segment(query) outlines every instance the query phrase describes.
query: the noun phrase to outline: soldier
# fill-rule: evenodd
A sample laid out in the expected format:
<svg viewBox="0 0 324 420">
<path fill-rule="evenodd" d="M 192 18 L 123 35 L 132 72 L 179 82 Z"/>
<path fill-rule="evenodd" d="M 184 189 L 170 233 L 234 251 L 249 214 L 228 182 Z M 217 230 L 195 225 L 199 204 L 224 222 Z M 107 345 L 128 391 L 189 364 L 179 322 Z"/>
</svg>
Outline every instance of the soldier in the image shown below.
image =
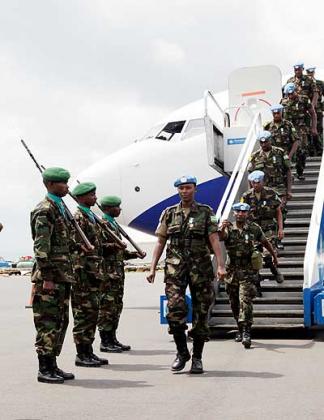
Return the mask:
<svg viewBox="0 0 324 420">
<path fill-rule="evenodd" d="M 159 224 L 156 231 L 158 240 L 154 250 L 150 273 L 147 278 L 148 282 L 153 283 L 155 276 L 157 264 L 168 239 L 169 241 L 166 252 L 165 277 L 165 291 L 167 298 L 169 333 L 173 335 L 177 350 L 177 355 L 171 367 L 172 371 L 181 371 L 190 357 L 187 345 L 185 330 L 187 329 L 186 321 L 187 313 L 187 306 L 185 300 L 185 292 L 188 285 L 190 289 L 193 308 L 193 314 L 192 329 L 189 334 L 193 339 L 193 353 L 190 373 L 195 374 L 203 373 L 202 354 L 205 341 L 208 341 L 209 332 L 208 323 L 208 310 L 213 301 L 213 295 L 212 281 L 214 277 L 209 246 L 211 246 L 218 263 L 218 275 L 221 280 L 225 276 L 224 265 L 217 233 L 218 228 L 212 210 L 209 206 L 197 203 L 194 198 L 195 196 L 197 180 L 192 176 L 183 176 L 175 181 L 174 185 L 178 190 L 181 200 L 179 204 L 166 208 L 161 215 Z"/>
<path fill-rule="evenodd" d="M 63 371 L 57 367 L 56 359 L 60 354 L 69 320 L 69 304 L 71 284 L 75 282 L 71 253 L 74 248 L 72 225 L 67 218 L 62 199 L 68 192 L 68 187 L 67 183 L 70 177 L 69 172 L 62 168 L 53 167 L 45 170 L 42 174 L 44 184 L 47 190 L 47 195 L 36 207 L 31 213 L 31 228 L 34 244 L 35 262 L 32 273 L 33 293 L 33 299 L 32 304 L 35 328 L 37 332 L 35 344 L 39 362 L 38 382 L 61 383 L 65 380 L 74 379 L 74 375 Z"/>
<path fill-rule="evenodd" d="M 314 146 L 316 150 L 316 155 L 321 156 L 323 148 L 323 107 L 324 103 L 322 102 L 324 94 L 324 82 L 321 80 L 315 78 L 315 71 L 316 67 L 311 67 L 306 69 L 307 75 L 312 78 L 315 82 L 317 86 L 318 94 L 318 98 L 317 102 L 315 106 L 315 110 L 317 118 L 317 132 L 318 132 L 317 136 L 313 136 L 313 140 Z"/>
<path fill-rule="evenodd" d="M 258 139 L 261 147 L 251 155 L 248 169 L 249 173 L 255 170 L 259 170 L 263 171 L 265 175 L 264 180 L 265 185 L 275 190 L 278 194 L 281 200 L 281 208 L 285 219 L 287 211 L 286 207 L 287 201 L 291 199 L 292 196 L 291 191 L 291 163 L 288 156 L 283 149 L 271 145 L 271 133 L 268 131 L 261 131 L 258 136 Z"/>
<path fill-rule="evenodd" d="M 284 91 L 287 96 L 282 100 L 282 104 L 284 107 L 284 112 L 285 118 L 293 124 L 296 130 L 299 143 L 296 155 L 296 166 L 297 178 L 301 180 L 305 179 L 303 174 L 305 166 L 307 154 L 308 154 L 308 136 L 309 132 L 308 125 L 308 119 L 311 118 L 312 130 L 312 135 L 317 135 L 316 122 L 316 114 L 309 100 L 306 96 L 298 95 L 296 91 L 296 86 L 292 83 L 290 83 L 285 86 Z"/>
<path fill-rule="evenodd" d="M 104 245 L 104 262 L 106 278 L 102 290 L 100 301 L 100 307 L 98 323 L 98 327 L 101 339 L 100 351 L 105 352 L 115 352 L 129 351 L 131 346 L 123 344 L 117 340 L 116 333 L 123 306 L 124 284 L 125 280 L 124 261 L 136 258 L 144 258 L 145 254 L 142 255 L 137 252 L 132 252 L 125 249 L 121 249 L 116 243 L 112 243 L 109 237 L 105 236 Z M 108 226 L 118 237 L 122 238 L 118 224 L 115 219 L 121 214 L 121 198 L 114 196 L 107 196 L 102 198 L 100 202 L 103 213 L 103 220 Z"/>
<path fill-rule="evenodd" d="M 284 107 L 280 104 L 277 104 L 270 107 L 273 115 L 273 121 L 269 122 L 264 125 L 264 129 L 271 133 L 271 139 L 274 146 L 282 148 L 288 156 L 291 161 L 298 147 L 298 144 L 296 135 L 296 131 L 292 123 L 287 120 L 283 118 L 283 111 Z"/>
<path fill-rule="evenodd" d="M 233 224 L 227 220 L 223 221 L 220 227 L 219 234 L 220 240 L 224 242 L 228 255 L 226 266 L 226 274 L 225 281 L 233 315 L 238 325 L 238 332 L 235 338 L 235 342 L 242 342 L 245 348 L 250 348 L 251 344 L 251 328 L 253 321 L 253 299 L 255 296 L 255 279 L 262 264 L 262 256 L 256 249 L 260 244 L 268 250 L 272 257 L 274 266 L 277 266 L 277 257 L 271 245 L 266 238 L 260 226 L 253 222 L 247 222 L 250 206 L 246 203 L 235 203 L 232 208 L 234 211 L 235 223 Z"/>
<path fill-rule="evenodd" d="M 318 99 L 318 92 L 316 84 L 314 80 L 310 77 L 304 74 L 303 73 L 304 67 L 304 63 L 299 62 L 294 65 L 294 76 L 289 78 L 286 84 L 290 83 L 294 83 L 296 87 L 297 95 L 307 96 L 311 102 L 314 109 Z"/>
<path fill-rule="evenodd" d="M 248 179 L 253 187 L 244 193 L 241 198 L 241 202 L 249 204 L 250 208 L 248 220 L 257 223 L 262 229 L 267 239 L 275 250 L 278 238 L 281 242 L 284 236 L 283 225 L 283 221 L 281 209 L 281 201 L 275 190 L 264 186 L 264 172 L 258 170 L 249 174 Z M 264 257 L 265 266 L 269 268 L 274 276 L 276 281 L 281 284 L 285 279 L 279 270 L 273 263 L 270 255 L 266 254 Z M 258 296 L 262 297 L 260 282 L 256 282 Z"/>
<path fill-rule="evenodd" d="M 102 236 L 102 228 L 90 208 L 96 203 L 96 186 L 91 182 L 86 182 L 78 184 L 73 190 L 72 193 L 79 203 L 78 208 L 75 214 L 75 218 L 93 246 L 93 251 L 84 250 L 81 243 L 79 245 L 80 251 L 75 266 L 78 282 L 72 287 L 72 310 L 74 319 L 73 336 L 77 351 L 75 362 L 76 366 L 89 367 L 98 367 L 108 364 L 108 360 L 100 358 L 94 354 L 92 346 L 95 336 L 99 310 L 100 290 L 101 284 L 103 280 Z"/>
</svg>

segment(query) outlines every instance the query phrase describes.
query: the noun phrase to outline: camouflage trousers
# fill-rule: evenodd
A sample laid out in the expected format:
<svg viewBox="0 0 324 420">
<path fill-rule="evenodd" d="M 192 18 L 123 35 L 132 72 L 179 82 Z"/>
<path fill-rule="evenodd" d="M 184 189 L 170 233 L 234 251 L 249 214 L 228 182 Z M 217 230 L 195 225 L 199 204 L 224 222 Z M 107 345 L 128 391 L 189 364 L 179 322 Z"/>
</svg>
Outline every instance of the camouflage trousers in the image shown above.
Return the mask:
<svg viewBox="0 0 324 420">
<path fill-rule="evenodd" d="M 75 344 L 92 344 L 94 340 L 98 318 L 100 294 L 100 281 L 88 278 L 85 274 L 82 274 L 83 279 L 75 284 L 72 288 L 71 300 L 73 317 L 74 319 L 73 336 Z"/>
<path fill-rule="evenodd" d="M 42 290 L 42 281 L 40 281 L 35 283 L 35 292 L 32 305 L 34 318 L 34 324 L 37 332 L 35 346 L 38 354 L 43 355 L 59 356 L 61 352 L 65 336 L 69 321 L 69 304 L 71 285 L 70 283 L 56 283 L 54 291 L 50 292 Z"/>
<path fill-rule="evenodd" d="M 125 279 L 124 268 L 124 263 L 120 261 L 107 265 L 107 279 L 104 283 L 100 295 L 100 303 L 98 323 L 98 329 L 101 331 L 106 331 L 117 330 L 123 306 L 124 286 Z"/>
<path fill-rule="evenodd" d="M 253 300 L 256 295 L 256 290 L 255 283 L 256 272 L 252 270 L 239 270 L 231 273 L 231 277 L 232 281 L 230 283 L 226 283 L 226 290 L 228 294 L 231 307 L 233 315 L 236 321 L 245 325 L 252 325 L 253 321 Z"/>
<path fill-rule="evenodd" d="M 301 175 L 303 174 L 306 163 L 306 159 L 309 153 L 308 134 L 307 128 L 306 126 L 302 126 L 300 127 L 296 128 L 299 141 L 299 145 L 296 152 L 296 163 L 295 167 L 296 169 L 297 175 Z"/>
</svg>

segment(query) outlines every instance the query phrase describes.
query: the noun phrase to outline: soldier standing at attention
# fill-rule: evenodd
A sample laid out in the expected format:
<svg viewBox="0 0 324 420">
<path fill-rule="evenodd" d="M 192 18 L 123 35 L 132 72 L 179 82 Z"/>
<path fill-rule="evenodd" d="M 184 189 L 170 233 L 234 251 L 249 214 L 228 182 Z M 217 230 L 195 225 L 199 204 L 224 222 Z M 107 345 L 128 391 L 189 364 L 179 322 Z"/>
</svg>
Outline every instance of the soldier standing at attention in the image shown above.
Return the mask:
<svg viewBox="0 0 324 420">
<path fill-rule="evenodd" d="M 77 278 L 77 282 L 72 289 L 72 310 L 74 319 L 73 336 L 77 351 L 75 365 L 85 367 L 98 367 L 108 364 L 108 360 L 100 358 L 94 354 L 92 346 L 95 336 L 99 310 L 100 290 L 101 285 L 104 278 L 103 269 L 102 246 L 102 229 L 90 208 L 96 203 L 96 186 L 91 182 L 86 182 L 78 184 L 73 190 L 72 195 L 78 200 L 78 208 L 74 217 L 93 246 L 93 251 L 84 250 L 81 243 L 78 244 L 80 251 L 75 265 Z"/>
<path fill-rule="evenodd" d="M 258 170 L 249 174 L 248 179 L 253 187 L 245 192 L 242 196 L 240 201 L 249 204 L 250 208 L 248 220 L 257 223 L 262 229 L 265 236 L 275 250 L 278 238 L 281 242 L 284 236 L 283 225 L 283 221 L 281 209 L 281 201 L 276 191 L 268 187 L 264 187 L 264 172 Z M 275 279 L 278 283 L 282 283 L 285 280 L 278 268 L 274 265 L 270 254 L 266 254 L 264 257 L 265 266 L 270 269 Z M 258 296 L 262 296 L 261 290 L 259 281 L 256 283 Z"/>
<path fill-rule="evenodd" d="M 251 155 L 248 170 L 250 173 L 256 170 L 260 170 L 264 172 L 264 184 L 269 187 L 275 190 L 281 199 L 281 209 L 285 220 L 287 212 L 286 205 L 288 200 L 290 200 L 292 196 L 291 191 L 291 162 L 288 156 L 283 149 L 271 145 L 271 133 L 268 131 L 261 131 L 258 136 L 258 139 L 261 147 Z"/>
<path fill-rule="evenodd" d="M 296 131 L 293 125 L 289 120 L 283 119 L 283 105 L 279 104 L 271 106 L 271 110 L 273 115 L 273 121 L 269 122 L 264 125 L 264 129 L 271 133 L 271 138 L 273 146 L 279 147 L 283 149 L 288 156 L 291 161 L 298 147 L 298 144 L 296 135 Z"/>
<path fill-rule="evenodd" d="M 37 332 L 35 344 L 39 362 L 38 382 L 61 383 L 65 380 L 74 379 L 74 375 L 63 371 L 57 367 L 56 359 L 60 354 L 69 320 L 69 306 L 71 283 L 75 283 L 71 253 L 74 247 L 73 234 L 73 227 L 67 218 L 62 199 L 68 192 L 68 182 L 70 175 L 68 171 L 62 168 L 53 167 L 45 170 L 42 174 L 44 184 L 47 190 L 47 195 L 31 213 L 31 228 L 34 244 L 35 262 L 32 273 L 32 282 L 34 286 L 34 294 L 32 304 L 35 328 Z"/>
<path fill-rule="evenodd" d="M 313 136 L 313 140 L 317 155 L 320 156 L 322 155 L 323 145 L 323 109 L 324 103 L 322 102 L 324 94 L 324 82 L 321 80 L 315 78 L 315 71 L 316 67 L 311 67 L 306 69 L 307 75 L 312 78 L 315 82 L 317 86 L 318 94 L 318 98 L 317 102 L 315 106 L 315 110 L 317 118 L 317 132 L 318 132 L 317 136 Z"/>
<path fill-rule="evenodd" d="M 311 131 L 313 136 L 317 135 L 316 120 L 316 115 L 308 97 L 297 94 L 296 87 L 293 83 L 289 83 L 285 86 L 284 90 L 286 97 L 281 101 L 284 108 L 284 112 L 285 118 L 293 124 L 296 130 L 299 143 L 296 155 L 296 166 L 297 178 L 302 180 L 305 178 L 303 174 L 305 166 L 308 150 L 309 118 L 311 118 L 311 124 L 312 128 Z"/>
<path fill-rule="evenodd" d="M 116 333 L 123 306 L 124 284 L 125 280 L 124 261 L 136 258 L 144 258 L 145 254 L 141 255 L 137 252 L 133 252 L 122 248 L 110 240 L 108 236 L 104 234 L 105 238 L 103 243 L 104 249 L 104 255 L 105 279 L 102 290 L 100 301 L 100 306 L 98 323 L 98 327 L 101 339 L 100 351 L 117 353 L 115 352 L 129 351 L 131 346 L 123 344 L 117 340 Z M 115 219 L 121 214 L 121 198 L 114 196 L 106 196 L 101 199 L 100 204 L 103 211 L 103 220 L 114 233 L 120 238 L 122 238 L 118 224 Z"/>
<path fill-rule="evenodd" d="M 169 333 L 173 335 L 177 350 L 177 355 L 171 367 L 172 371 L 181 371 L 190 357 L 187 345 L 185 330 L 187 329 L 186 320 L 188 310 L 185 300 L 185 292 L 188 285 L 190 289 L 193 309 L 192 329 L 189 334 L 193 339 L 193 353 L 190 373 L 197 374 L 203 373 L 202 354 L 205 341 L 208 341 L 209 332 L 208 321 L 208 311 L 214 297 L 212 282 L 214 276 L 209 247 L 210 245 L 218 261 L 218 274 L 220 281 L 225 275 L 224 265 L 217 233 L 218 227 L 211 208 L 206 205 L 197 203 L 194 198 L 195 196 L 197 180 L 192 176 L 183 176 L 175 181 L 174 185 L 178 190 L 181 200 L 179 204 L 167 208 L 163 211 L 156 232 L 158 240 L 154 250 L 150 273 L 147 278 L 148 282 L 153 283 L 155 278 L 156 267 L 168 239 L 169 242 L 166 253 L 165 276 L 165 291 L 167 298 Z"/>
<path fill-rule="evenodd" d="M 238 332 L 234 341 L 241 342 L 245 348 L 250 348 L 251 344 L 251 328 L 253 321 L 253 300 L 256 292 L 254 282 L 262 263 L 262 258 L 256 249 L 260 244 L 268 250 L 272 257 L 274 266 L 278 265 L 276 255 L 271 245 L 266 238 L 260 226 L 253 222 L 247 222 L 250 206 L 246 203 L 235 203 L 232 208 L 234 211 L 235 223 L 225 220 L 221 223 L 219 233 L 220 240 L 224 242 L 228 255 L 226 266 L 226 274 L 225 281 L 233 315 L 238 325 Z M 255 254 L 258 257 L 256 262 Z"/>
</svg>

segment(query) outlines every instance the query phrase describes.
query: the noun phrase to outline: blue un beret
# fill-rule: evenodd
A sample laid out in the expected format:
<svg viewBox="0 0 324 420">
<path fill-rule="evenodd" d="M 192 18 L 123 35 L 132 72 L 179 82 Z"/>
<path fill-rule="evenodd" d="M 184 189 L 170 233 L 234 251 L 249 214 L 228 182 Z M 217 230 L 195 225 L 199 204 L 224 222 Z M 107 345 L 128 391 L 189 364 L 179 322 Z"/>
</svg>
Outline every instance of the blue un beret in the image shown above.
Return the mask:
<svg viewBox="0 0 324 420">
<path fill-rule="evenodd" d="M 251 182 L 262 182 L 264 180 L 264 176 L 265 176 L 264 172 L 259 170 L 256 170 L 249 174 L 248 179 Z"/>
<path fill-rule="evenodd" d="M 189 175 L 185 175 L 187 176 L 183 176 L 175 180 L 174 185 L 175 187 L 179 187 L 180 185 L 187 184 L 197 184 L 197 180 L 196 177 Z"/>
<path fill-rule="evenodd" d="M 246 203 L 243 203 L 239 202 L 234 204 L 233 203 L 232 209 L 235 211 L 249 211 L 250 209 L 250 205 Z"/>
<path fill-rule="evenodd" d="M 279 104 L 276 104 L 270 107 L 271 112 L 276 113 L 274 112 L 279 112 L 283 111 L 284 108 L 283 105 Z"/>
<path fill-rule="evenodd" d="M 296 88 L 294 83 L 287 83 L 284 88 L 284 94 L 294 93 L 295 92 L 295 88 Z"/>
<path fill-rule="evenodd" d="M 302 62 L 296 62 L 298 63 L 294 64 L 294 69 L 300 68 L 304 68 L 304 63 Z"/>
<path fill-rule="evenodd" d="M 258 140 L 262 142 L 263 142 L 270 139 L 271 137 L 271 132 L 265 130 L 263 131 L 262 131 L 258 134 L 257 139 Z"/>
<path fill-rule="evenodd" d="M 307 74 L 308 73 L 312 73 L 315 72 L 316 67 L 310 67 L 306 69 Z"/>
</svg>

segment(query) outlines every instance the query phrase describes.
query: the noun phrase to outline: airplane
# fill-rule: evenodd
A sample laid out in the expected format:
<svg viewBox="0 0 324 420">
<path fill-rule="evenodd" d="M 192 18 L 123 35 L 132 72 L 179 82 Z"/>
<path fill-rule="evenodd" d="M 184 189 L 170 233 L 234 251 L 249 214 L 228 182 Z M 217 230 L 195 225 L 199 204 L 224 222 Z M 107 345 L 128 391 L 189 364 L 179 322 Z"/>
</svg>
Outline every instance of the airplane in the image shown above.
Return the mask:
<svg viewBox="0 0 324 420">
<path fill-rule="evenodd" d="M 270 104 L 280 103 L 282 85 L 286 83 L 289 75 L 282 76 L 279 67 L 270 65 L 240 68 L 229 75 L 228 89 L 214 94 L 207 90 L 202 98 L 176 110 L 153 126 L 141 139 L 103 158 L 80 173 L 76 179 L 82 181 L 92 181 L 96 183 L 98 195 L 112 194 L 122 197 L 123 211 L 119 217 L 120 223 L 145 233 L 154 234 L 162 210 L 179 202 L 177 191 L 173 186 L 174 179 L 187 174 L 195 175 L 198 179 L 196 201 L 210 205 L 216 211 L 228 183 L 230 176 L 253 120 L 257 112 L 261 113 L 263 123 L 272 119 Z M 316 78 L 324 79 L 324 71 L 316 68 Z"/>
</svg>

